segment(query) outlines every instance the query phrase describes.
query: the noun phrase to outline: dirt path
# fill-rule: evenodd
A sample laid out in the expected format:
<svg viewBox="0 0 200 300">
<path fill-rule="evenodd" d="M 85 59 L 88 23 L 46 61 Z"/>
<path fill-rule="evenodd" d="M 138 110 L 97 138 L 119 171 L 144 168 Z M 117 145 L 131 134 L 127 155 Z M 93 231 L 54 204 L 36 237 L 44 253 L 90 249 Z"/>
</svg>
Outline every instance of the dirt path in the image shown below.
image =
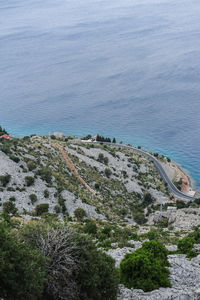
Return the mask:
<svg viewBox="0 0 200 300">
<path fill-rule="evenodd" d="M 70 169 L 81 183 L 87 188 L 89 192 L 90 192 L 94 195 L 96 195 L 96 191 L 91 188 L 84 180 L 79 174 L 78 171 L 70 158 L 64 148 L 60 144 L 55 142 L 56 143 L 52 143 L 52 145 L 53 147 L 58 149 L 62 155 L 67 164 Z"/>
</svg>

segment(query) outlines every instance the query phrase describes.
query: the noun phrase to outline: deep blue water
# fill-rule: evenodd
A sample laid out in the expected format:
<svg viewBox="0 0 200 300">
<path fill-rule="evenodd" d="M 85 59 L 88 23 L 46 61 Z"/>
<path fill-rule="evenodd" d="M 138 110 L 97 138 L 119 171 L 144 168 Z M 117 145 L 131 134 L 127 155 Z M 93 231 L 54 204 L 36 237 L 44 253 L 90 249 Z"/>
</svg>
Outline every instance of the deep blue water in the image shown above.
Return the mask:
<svg viewBox="0 0 200 300">
<path fill-rule="evenodd" d="M 118 141 L 140 145 L 149 150 L 156 151 L 169 156 L 175 160 L 190 173 L 200 188 L 200 54 L 200 0 L 53 0 L 0 0 L 0 123 L 14 135 L 19 136 L 35 133 L 43 135 L 55 131 L 61 131 L 71 135 L 101 134 L 117 137 Z"/>
</svg>

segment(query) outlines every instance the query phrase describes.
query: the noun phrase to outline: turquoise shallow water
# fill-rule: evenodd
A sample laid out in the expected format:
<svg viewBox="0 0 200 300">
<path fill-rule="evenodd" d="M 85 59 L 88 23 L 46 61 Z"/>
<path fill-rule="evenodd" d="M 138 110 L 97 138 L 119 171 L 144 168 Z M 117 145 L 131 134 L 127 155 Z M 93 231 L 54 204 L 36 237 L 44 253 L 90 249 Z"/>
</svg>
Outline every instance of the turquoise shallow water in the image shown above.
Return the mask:
<svg viewBox="0 0 200 300">
<path fill-rule="evenodd" d="M 1 0 L 0 5 L 0 122 L 14 135 L 21 136 L 33 133 L 44 135 L 54 131 L 61 131 L 71 135 L 100 134 L 117 137 L 118 141 L 140 145 L 149 150 L 159 152 L 172 158 L 185 168 L 194 179 L 197 187 L 200 187 L 200 140 L 199 136 L 200 124 L 200 6 L 199 0 L 108 0 L 79 0 L 75 1 L 63 0 L 20 0 Z"/>
</svg>

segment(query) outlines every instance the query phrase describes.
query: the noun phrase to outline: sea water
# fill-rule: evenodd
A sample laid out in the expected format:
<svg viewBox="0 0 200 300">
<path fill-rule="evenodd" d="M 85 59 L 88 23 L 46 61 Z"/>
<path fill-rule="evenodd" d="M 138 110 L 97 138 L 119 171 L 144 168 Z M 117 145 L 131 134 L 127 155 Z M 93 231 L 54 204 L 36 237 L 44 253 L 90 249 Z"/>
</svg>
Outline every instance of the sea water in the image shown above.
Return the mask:
<svg viewBox="0 0 200 300">
<path fill-rule="evenodd" d="M 116 138 L 124 142 L 142 146 L 146 149 L 169 156 L 187 170 L 194 179 L 198 188 L 200 184 L 200 33 L 200 0 L 194 0 L 42 0 L 0 0 L 0 122 L 13 136 L 22 136 L 34 133 L 46 135 L 55 131 L 61 131 L 68 135 L 80 136 L 97 133 Z"/>
</svg>

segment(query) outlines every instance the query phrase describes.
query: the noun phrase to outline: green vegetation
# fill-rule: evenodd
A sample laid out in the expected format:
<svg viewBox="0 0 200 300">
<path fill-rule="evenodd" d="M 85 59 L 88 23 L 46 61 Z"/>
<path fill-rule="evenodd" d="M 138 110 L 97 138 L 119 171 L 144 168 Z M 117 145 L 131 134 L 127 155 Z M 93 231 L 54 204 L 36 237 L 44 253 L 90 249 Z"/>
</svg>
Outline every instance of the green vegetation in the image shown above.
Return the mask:
<svg viewBox="0 0 200 300">
<path fill-rule="evenodd" d="M 2 140 L 0 144 L 0 149 L 10 157 L 16 157 L 20 162 L 17 168 L 14 163 L 10 162 L 15 168 L 20 170 L 21 176 L 25 178 L 26 186 L 15 179 L 16 175 L 3 174 L 0 178 L 0 189 L 1 193 L 0 206 L 6 220 L 12 215 L 13 219 L 20 220 L 20 214 L 29 215 L 36 221 L 31 221 L 29 225 L 23 225 L 22 221 L 19 225 L 9 225 L 9 235 L 16 240 L 19 245 L 23 244 L 27 250 L 27 254 L 34 250 L 42 256 L 41 279 L 37 286 L 35 294 L 29 288 L 30 296 L 24 291 L 25 299 L 44 299 L 49 300 L 60 299 L 80 299 L 87 300 L 116 299 L 117 288 L 119 281 L 119 273 L 115 268 L 113 260 L 99 249 L 106 251 L 110 249 L 128 247 L 135 247 L 133 240 L 142 242 L 148 238 L 151 243 L 143 243 L 142 247 L 124 258 L 121 264 L 120 270 L 121 282 L 128 287 L 140 288 L 147 292 L 156 288 L 170 286 L 166 248 L 160 244 L 171 244 L 178 245 L 178 250 L 171 253 L 185 253 L 189 259 L 197 254 L 198 247 L 193 245 L 200 243 L 200 230 L 196 227 L 188 234 L 187 230 L 177 231 L 176 224 L 171 223 L 173 219 L 164 218 L 153 226 L 146 224 L 148 216 L 155 211 L 160 210 L 160 206 L 154 197 L 157 189 L 164 196 L 170 197 L 167 187 L 158 174 L 152 162 L 141 155 L 127 149 L 120 148 L 117 144 L 113 145 L 98 143 L 82 143 L 78 140 L 71 137 L 61 141 L 54 138 L 51 146 L 47 137 L 26 137 L 10 141 Z M 80 208 L 75 209 L 73 217 L 68 215 L 67 208 L 68 204 L 76 207 L 80 200 L 84 203 L 93 206 L 98 214 L 102 214 L 104 218 L 95 219 L 96 215 L 89 219 L 84 209 Z M 83 185 L 60 151 L 52 148 L 55 143 L 59 143 L 67 153 L 81 178 L 92 188 L 96 190 L 96 195 Z M 177 200 L 177 208 L 200 207 L 200 199 L 196 199 L 193 203 Z M 26 204 L 23 211 L 17 211 L 17 204 L 21 208 L 19 191 L 26 195 Z M 47 203 L 38 204 L 37 197 L 42 193 Z M 41 179 L 41 191 L 36 190 L 34 183 Z M 176 205 L 170 202 L 163 205 L 163 212 L 170 205 Z M 49 206 L 54 209 L 54 213 L 49 213 Z M 6 296 L 0 295 L 6 300 L 11 300 Z M 33 260 L 29 262 L 34 264 L 35 258 L 31 256 Z M 19 297 L 16 292 L 16 299 L 24 299 Z M 158 155 L 158 159 L 167 160 Z M 188 215 L 191 211 L 184 210 Z M 134 220 L 138 225 L 132 225 Z M 3 218 L 0 216 L 0 225 Z M 62 219 L 62 224 L 57 220 Z M 29 263 L 27 259 L 27 269 Z"/>
<path fill-rule="evenodd" d="M 22 225 L 12 222 L 8 217 L 6 220 L 1 218 L 0 227 L 0 275 L 1 279 L 0 284 L 0 296 L 6 300 L 15 299 L 34 299 L 32 300 L 47 299 L 57 300 L 59 299 L 102 300 L 106 299 L 115 300 L 118 292 L 119 277 L 119 273 L 115 266 L 114 260 L 103 252 L 98 250 L 90 238 L 85 235 L 78 234 L 70 229 L 65 225 L 55 222 L 53 223 L 45 221 L 33 221 L 26 225 Z"/>
<path fill-rule="evenodd" d="M 45 198 L 49 198 L 49 192 L 46 188 L 44 191 L 44 196 Z"/>
<path fill-rule="evenodd" d="M 182 184 L 182 178 L 181 178 L 177 181 L 175 181 L 173 182 L 176 187 L 180 190 L 181 190 Z"/>
<path fill-rule="evenodd" d="M 98 193 L 95 197 L 83 186 L 64 161 L 62 156 L 58 151 L 54 152 L 51 147 L 46 147 L 49 142 L 48 137 L 37 137 L 34 136 L 21 139 L 14 139 L 11 141 L 2 140 L 0 144 L 0 150 L 4 151 L 8 156 L 16 156 L 21 162 L 20 167 L 24 173 L 32 172 L 31 176 L 27 174 L 25 181 L 26 186 L 33 186 L 38 177 L 42 179 L 48 188 L 55 188 L 55 192 L 51 194 L 51 199 L 49 199 L 49 190 L 44 188 L 44 197 L 49 200 L 54 201 L 55 212 L 67 215 L 67 211 L 65 201 L 62 197 L 61 191 L 67 190 L 74 194 L 75 198 L 80 199 L 85 203 L 95 206 L 98 213 L 102 214 L 109 220 L 126 222 L 127 218 L 131 219 L 135 219 L 138 224 L 145 224 L 146 218 L 149 213 L 153 211 L 153 204 L 154 200 L 149 191 L 151 187 L 158 189 L 165 194 L 167 193 L 165 185 L 160 179 L 154 166 L 151 162 L 145 159 L 140 155 L 129 150 L 120 148 L 116 144 L 115 146 L 96 144 L 87 144 L 78 142 L 69 137 L 66 140 L 58 141 L 63 148 L 68 147 L 79 154 L 90 157 L 89 158 L 102 163 L 106 166 L 104 170 L 100 171 L 98 167 L 93 167 L 83 160 L 79 160 L 76 154 L 69 154 L 70 158 L 76 167 L 80 175 L 91 188 L 95 188 Z M 127 160 L 126 164 L 133 173 L 130 175 L 128 171 L 119 169 L 110 164 L 109 155 L 112 155 L 115 160 L 123 163 Z M 132 192 L 128 192 L 126 185 L 129 180 L 137 181 L 141 188 L 142 193 Z M 21 186 L 14 182 L 14 177 L 12 181 L 13 186 L 8 186 L 9 191 L 26 191 L 25 187 Z M 11 181 L 10 177 L 5 178 L 1 177 L 0 181 L 2 188 L 6 187 Z M 93 149 L 94 155 L 89 156 L 83 149 Z M 139 171 L 142 164 L 147 171 L 143 173 Z M 148 207 L 147 215 L 145 208 Z M 117 140 L 113 138 L 114 143 Z"/>
<path fill-rule="evenodd" d="M 106 158 L 103 153 L 99 153 L 98 160 L 100 162 L 106 164 L 104 165 L 108 165 L 109 160 L 107 156 Z"/>
<path fill-rule="evenodd" d="M 18 163 L 20 160 L 17 156 L 11 155 L 8 157 L 15 162 Z"/>
<path fill-rule="evenodd" d="M 95 235 L 97 232 L 97 226 L 95 222 L 89 219 L 89 221 L 88 219 L 84 227 L 84 232 L 90 234 Z"/>
<path fill-rule="evenodd" d="M 80 270 L 77 276 L 78 284 L 80 288 L 80 299 L 83 300 L 95 300 L 93 299 L 102 300 L 108 299 L 112 300 L 116 299 L 117 292 L 118 290 L 119 276 L 118 272 L 115 267 L 115 263 L 113 259 L 109 256 L 102 252 L 96 249 L 96 248 L 90 239 L 86 238 L 83 236 L 78 236 L 76 241 L 80 250 L 80 257 L 79 255 L 80 263 Z"/>
<path fill-rule="evenodd" d="M 44 203 L 37 205 L 35 209 L 36 215 L 39 216 L 43 214 L 48 212 L 49 208 L 49 204 L 45 203 Z"/>
<path fill-rule="evenodd" d="M 86 218 L 86 213 L 84 209 L 80 208 L 77 208 L 74 212 L 74 214 L 78 221 L 82 221 L 85 216 Z"/>
<path fill-rule="evenodd" d="M 15 215 L 17 213 L 17 209 L 14 203 L 12 202 L 14 201 L 7 201 L 3 203 L 3 213 L 6 214 L 10 214 Z"/>
<path fill-rule="evenodd" d="M 25 179 L 26 184 L 28 187 L 33 185 L 35 181 L 34 177 L 30 176 L 26 176 Z"/>
<path fill-rule="evenodd" d="M 36 165 L 34 161 L 30 160 L 27 162 L 27 166 L 29 171 L 33 171 L 36 167 Z"/>
<path fill-rule="evenodd" d="M 0 223 L 0 279 L 0 297 L 6 300 L 9 299 L 14 299 L 18 300 L 25 299 L 39 299 L 42 294 L 44 284 L 46 280 L 45 267 L 45 259 L 42 255 L 41 252 L 29 246 L 19 242 L 16 237 L 11 231 L 11 227 L 5 220 Z"/>
<path fill-rule="evenodd" d="M 111 176 L 112 172 L 108 167 L 107 169 L 106 167 L 105 172 L 106 177 L 110 178 L 109 177 Z"/>
<path fill-rule="evenodd" d="M 193 249 L 195 241 L 192 237 L 184 237 L 184 238 L 178 241 L 178 251 L 179 249 L 180 253 L 182 253 L 186 254 L 188 258 L 191 258 L 196 256 L 198 254 L 194 252 Z"/>
<path fill-rule="evenodd" d="M 167 258 L 168 251 L 162 244 L 156 241 L 152 241 L 143 243 L 142 248 L 138 249 L 130 254 L 126 254 L 120 265 L 120 269 L 121 281 L 125 286 L 129 288 L 142 289 L 145 291 L 151 291 L 158 288 L 163 287 L 170 287 L 171 285 L 169 279 L 168 280 L 169 271 L 167 268 L 169 265 Z"/>
<path fill-rule="evenodd" d="M 97 137 L 96 140 L 100 142 L 109 142 L 110 144 L 111 140 L 109 137 L 105 137 L 98 134 L 97 133 Z"/>
<path fill-rule="evenodd" d="M 11 176 L 10 174 L 8 174 L 0 176 L 0 181 L 2 186 L 5 187 L 6 187 L 9 182 L 10 182 Z"/>
<path fill-rule="evenodd" d="M 36 201 L 37 203 L 38 198 L 37 200 L 37 195 L 33 194 L 30 194 L 29 197 L 31 201 L 31 202 L 33 205 Z"/>
<path fill-rule="evenodd" d="M 65 203 L 65 199 L 61 196 L 59 196 L 58 201 L 59 204 L 61 208 L 63 214 L 65 214 L 67 210 L 66 207 Z"/>
<path fill-rule="evenodd" d="M 42 180 L 46 181 L 47 183 L 51 183 L 52 179 L 52 174 L 50 170 L 47 168 L 43 167 L 37 171 L 36 174 L 40 176 Z"/>
</svg>

